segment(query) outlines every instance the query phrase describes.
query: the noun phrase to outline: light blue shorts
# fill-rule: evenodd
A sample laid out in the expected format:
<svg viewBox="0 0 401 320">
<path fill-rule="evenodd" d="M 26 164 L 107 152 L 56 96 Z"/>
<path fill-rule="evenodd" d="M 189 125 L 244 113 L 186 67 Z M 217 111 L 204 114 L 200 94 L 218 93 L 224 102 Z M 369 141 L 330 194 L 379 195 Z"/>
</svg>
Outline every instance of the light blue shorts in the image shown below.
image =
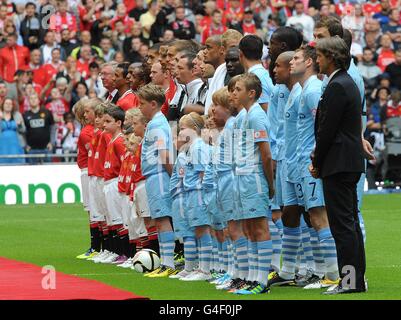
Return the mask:
<svg viewBox="0 0 401 320">
<path fill-rule="evenodd" d="M 262 217 L 266 217 L 270 208 L 269 197 L 269 190 L 267 182 L 265 177 L 263 173 L 251 173 L 253 174 L 238 175 L 239 205 L 242 219 L 249 219 Z"/>
<path fill-rule="evenodd" d="M 316 207 L 320 207 L 325 206 L 324 196 L 323 191 L 322 183 L 321 179 L 316 179 L 310 176 L 301 179 L 301 182 L 305 207 L 305 210 L 309 210 Z"/>
<path fill-rule="evenodd" d="M 147 195 L 151 218 L 154 219 L 165 217 L 171 217 L 171 199 L 169 189 L 169 185 L 170 177 L 167 172 L 163 172 L 147 177 L 145 184 Z"/>
<path fill-rule="evenodd" d="M 218 173 L 217 178 L 217 207 L 219 211 L 223 216 L 226 222 L 235 219 L 234 210 L 234 175 L 232 171 Z"/>
<path fill-rule="evenodd" d="M 194 236 L 194 228 L 189 227 L 188 217 L 186 214 L 186 210 L 185 206 L 186 202 L 186 193 L 181 193 L 174 197 L 172 201 L 172 216 L 174 232 L 177 237 L 182 237 Z"/>
<path fill-rule="evenodd" d="M 304 206 L 303 192 L 301 183 L 300 182 L 294 183 L 287 181 L 286 181 L 284 186 L 284 206 Z"/>
<path fill-rule="evenodd" d="M 232 220 L 236 221 L 243 220 L 242 215 L 240 203 L 240 194 L 238 186 L 239 182 L 238 181 L 239 177 L 238 175 L 234 175 L 233 182 L 233 199 L 234 197 L 233 206 L 233 211 Z"/>
<path fill-rule="evenodd" d="M 204 201 L 206 208 L 206 210 L 210 218 L 211 225 L 214 230 L 223 230 L 227 226 L 224 215 L 218 210 L 217 205 L 217 190 L 215 189 L 206 189 L 208 190 L 204 190 Z"/>
<path fill-rule="evenodd" d="M 285 184 L 287 177 L 286 177 L 284 165 L 285 165 L 285 160 L 279 160 L 281 161 L 277 161 L 276 167 L 275 186 L 275 196 L 274 194 L 273 202 L 271 208 L 273 210 L 280 210 L 280 207 L 284 206 L 284 190 Z"/>
<path fill-rule="evenodd" d="M 206 206 L 204 202 L 203 195 L 203 190 L 193 190 L 187 192 L 186 204 L 186 208 L 188 215 L 188 222 L 190 227 L 195 227 L 207 225 L 211 225 L 210 217 L 207 211 Z"/>
</svg>

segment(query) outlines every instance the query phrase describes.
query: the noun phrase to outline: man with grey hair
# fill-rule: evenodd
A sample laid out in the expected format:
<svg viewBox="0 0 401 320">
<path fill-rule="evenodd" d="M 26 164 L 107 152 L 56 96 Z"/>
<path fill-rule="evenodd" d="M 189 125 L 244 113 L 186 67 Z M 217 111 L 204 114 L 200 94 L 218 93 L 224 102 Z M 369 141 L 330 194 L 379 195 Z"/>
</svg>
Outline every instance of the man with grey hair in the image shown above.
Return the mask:
<svg viewBox="0 0 401 320">
<path fill-rule="evenodd" d="M 118 64 L 117 62 L 111 61 L 113 62 L 106 63 L 101 66 L 100 77 L 102 81 L 103 86 L 105 87 L 107 91 L 104 97 L 103 97 L 107 102 L 111 102 L 115 104 L 118 101 L 119 97 L 118 91 L 115 87 L 114 81 L 113 80 L 114 74 Z"/>
<path fill-rule="evenodd" d="M 364 278 L 366 267 L 365 251 L 363 237 L 359 222 L 358 213 L 357 185 L 361 175 L 365 170 L 363 148 L 361 136 L 362 125 L 361 121 L 362 111 L 362 103 L 358 88 L 353 80 L 347 72 L 351 59 L 349 48 L 343 39 L 337 36 L 328 38 L 317 41 L 317 62 L 321 73 L 328 76 L 328 83 L 317 108 L 315 127 L 315 134 L 316 146 L 311 155 L 312 163 L 309 168 L 311 175 L 315 178 L 321 178 L 323 183 L 323 189 L 330 229 L 336 243 L 338 266 L 342 282 L 333 290 L 324 293 L 334 295 L 348 293 L 366 292 L 366 284 Z M 351 274 L 353 279 L 348 279 Z"/>
</svg>

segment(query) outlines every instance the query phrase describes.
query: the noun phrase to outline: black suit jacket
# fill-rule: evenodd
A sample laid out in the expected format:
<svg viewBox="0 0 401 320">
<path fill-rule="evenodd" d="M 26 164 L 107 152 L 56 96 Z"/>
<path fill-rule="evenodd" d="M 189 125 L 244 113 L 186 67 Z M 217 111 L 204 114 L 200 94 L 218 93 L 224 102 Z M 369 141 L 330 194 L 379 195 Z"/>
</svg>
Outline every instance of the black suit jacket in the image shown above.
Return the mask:
<svg viewBox="0 0 401 320">
<path fill-rule="evenodd" d="M 110 102 L 114 104 L 116 104 L 120 97 L 119 93 L 117 91 L 113 98 Z M 110 93 L 108 92 L 106 92 L 104 96 L 104 99 L 107 99 Z"/>
<path fill-rule="evenodd" d="M 330 81 L 321 98 L 318 106 L 315 123 L 315 132 L 316 146 L 312 160 L 313 165 L 319 172 L 322 178 L 341 172 L 364 172 L 364 160 L 361 133 L 361 125 L 362 105 L 359 91 L 355 83 L 345 70 L 341 70 L 336 73 Z"/>
</svg>

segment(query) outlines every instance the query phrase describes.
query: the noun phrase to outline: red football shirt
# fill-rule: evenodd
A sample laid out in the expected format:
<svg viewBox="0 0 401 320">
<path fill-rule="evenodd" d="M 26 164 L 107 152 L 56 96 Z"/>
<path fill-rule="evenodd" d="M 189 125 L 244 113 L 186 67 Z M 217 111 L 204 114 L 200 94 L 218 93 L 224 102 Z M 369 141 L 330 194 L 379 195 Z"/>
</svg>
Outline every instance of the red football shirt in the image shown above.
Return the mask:
<svg viewBox="0 0 401 320">
<path fill-rule="evenodd" d="M 111 135 L 104 131 L 102 131 L 96 149 L 96 151 L 94 155 L 94 164 L 93 162 L 94 168 L 93 166 L 94 175 L 97 177 L 103 178 L 104 174 L 104 166 L 105 158 L 107 147 L 111 139 Z"/>
<path fill-rule="evenodd" d="M 95 154 L 102 132 L 103 131 L 97 128 L 95 129 L 94 130 L 94 135 L 92 139 L 91 140 L 90 147 L 88 153 L 88 175 L 91 176 L 95 175 L 94 172 L 94 162 Z"/>
<path fill-rule="evenodd" d="M 107 147 L 105 158 L 104 167 L 104 180 L 107 181 L 118 177 L 120 172 L 121 164 L 126 151 L 126 148 L 124 144 L 124 139 L 121 133 L 119 135 L 110 141 Z"/>
<path fill-rule="evenodd" d="M 132 156 L 132 162 L 130 170 L 131 172 L 131 182 L 129 190 L 130 190 L 130 199 L 133 199 L 133 195 L 135 188 L 136 183 L 140 181 L 145 180 L 145 178 L 142 174 L 141 167 L 141 154 L 142 144 L 140 144 L 137 149 Z"/>
<path fill-rule="evenodd" d="M 131 156 L 128 152 L 124 155 L 120 170 L 118 178 L 118 192 L 126 194 L 128 187 L 129 189 L 129 184 L 127 187 L 126 180 L 126 178 L 129 174 L 130 176 Z"/>
<path fill-rule="evenodd" d="M 90 146 L 91 140 L 94 134 L 94 129 L 93 125 L 87 125 L 83 127 L 79 136 L 77 145 L 78 149 L 77 162 L 79 169 L 83 169 L 88 167 L 88 153 Z"/>
<path fill-rule="evenodd" d="M 139 100 L 137 96 L 131 91 L 133 90 L 128 90 L 119 98 L 116 104 L 118 106 L 125 111 L 130 110 L 128 109 L 139 107 Z"/>
</svg>

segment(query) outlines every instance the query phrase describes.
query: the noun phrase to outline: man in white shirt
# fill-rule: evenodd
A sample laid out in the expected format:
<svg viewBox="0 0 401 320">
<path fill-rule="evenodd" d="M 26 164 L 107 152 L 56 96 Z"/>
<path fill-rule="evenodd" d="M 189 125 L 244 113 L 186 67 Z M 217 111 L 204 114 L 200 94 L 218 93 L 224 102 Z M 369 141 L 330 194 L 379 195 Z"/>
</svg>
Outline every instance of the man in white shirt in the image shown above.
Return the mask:
<svg viewBox="0 0 401 320">
<path fill-rule="evenodd" d="M 309 41 L 313 40 L 314 21 L 313 18 L 308 15 L 307 16 L 304 12 L 304 3 L 301 1 L 297 1 L 295 5 L 295 14 L 287 20 L 286 25 L 287 26 L 295 27 L 297 25 L 302 25 L 303 33 L 305 40 L 309 42 Z"/>
<path fill-rule="evenodd" d="M 204 107 L 200 105 L 195 105 L 197 101 L 198 92 L 203 83 L 202 79 L 195 74 L 194 69 L 193 61 L 196 57 L 196 53 L 189 52 L 183 54 L 180 58 L 177 65 L 177 75 L 176 79 L 180 84 L 184 85 L 183 90 L 185 91 L 185 95 L 183 103 L 182 102 L 180 113 L 185 114 L 192 112 L 196 112 L 202 115 L 204 112 Z"/>
</svg>

